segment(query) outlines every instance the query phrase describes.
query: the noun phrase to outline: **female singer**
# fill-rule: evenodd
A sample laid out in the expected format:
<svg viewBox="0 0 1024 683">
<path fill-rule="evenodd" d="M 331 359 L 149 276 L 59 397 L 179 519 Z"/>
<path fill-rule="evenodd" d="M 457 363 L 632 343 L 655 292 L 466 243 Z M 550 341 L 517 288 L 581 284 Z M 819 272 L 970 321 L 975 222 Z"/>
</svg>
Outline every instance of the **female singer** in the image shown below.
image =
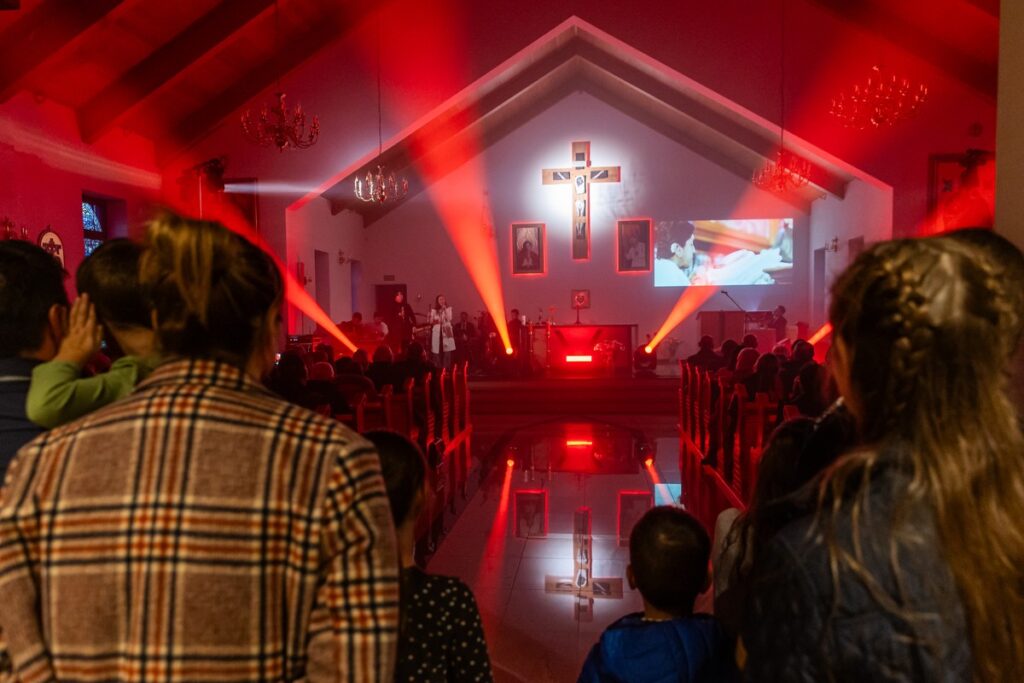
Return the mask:
<svg viewBox="0 0 1024 683">
<path fill-rule="evenodd" d="M 434 306 L 430 309 L 429 320 L 431 327 L 431 348 L 435 364 L 439 367 L 451 370 L 452 364 L 452 353 L 456 347 L 453 324 L 453 309 L 448 304 L 444 295 L 437 295 Z"/>
</svg>

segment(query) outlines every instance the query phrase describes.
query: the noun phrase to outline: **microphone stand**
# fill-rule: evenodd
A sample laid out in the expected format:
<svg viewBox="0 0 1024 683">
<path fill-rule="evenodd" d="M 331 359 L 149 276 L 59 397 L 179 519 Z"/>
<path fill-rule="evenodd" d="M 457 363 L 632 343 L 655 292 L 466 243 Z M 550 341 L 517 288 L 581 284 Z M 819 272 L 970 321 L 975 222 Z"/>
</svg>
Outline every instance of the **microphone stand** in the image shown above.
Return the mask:
<svg viewBox="0 0 1024 683">
<path fill-rule="evenodd" d="M 725 290 L 719 290 L 725 296 L 742 312 L 747 313 L 747 311 Z"/>
</svg>

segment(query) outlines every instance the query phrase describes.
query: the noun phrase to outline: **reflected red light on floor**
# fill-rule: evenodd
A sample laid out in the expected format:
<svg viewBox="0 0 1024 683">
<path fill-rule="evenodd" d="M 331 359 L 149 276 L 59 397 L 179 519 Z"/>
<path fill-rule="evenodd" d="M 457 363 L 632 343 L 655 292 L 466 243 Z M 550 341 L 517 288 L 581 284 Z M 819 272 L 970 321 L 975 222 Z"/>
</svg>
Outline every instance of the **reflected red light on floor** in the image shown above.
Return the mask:
<svg viewBox="0 0 1024 683">
<path fill-rule="evenodd" d="M 565 359 L 567 363 L 590 363 L 594 360 L 591 355 L 566 355 Z"/>
<path fill-rule="evenodd" d="M 507 531 L 510 490 L 513 473 L 514 460 L 510 458 L 507 462 L 508 466 L 505 471 L 497 510 L 486 540 L 484 557 L 501 557 L 503 553 Z M 481 568 L 478 573 L 477 585 L 481 584 L 481 579 L 485 570 L 485 563 L 481 561 Z"/>
</svg>

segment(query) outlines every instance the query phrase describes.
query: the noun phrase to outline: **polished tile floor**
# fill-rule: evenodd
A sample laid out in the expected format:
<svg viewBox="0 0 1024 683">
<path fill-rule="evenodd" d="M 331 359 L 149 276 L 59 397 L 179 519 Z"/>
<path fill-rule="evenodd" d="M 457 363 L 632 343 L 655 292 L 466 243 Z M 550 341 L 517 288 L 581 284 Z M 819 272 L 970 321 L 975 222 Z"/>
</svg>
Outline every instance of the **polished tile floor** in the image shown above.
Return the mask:
<svg viewBox="0 0 1024 683">
<path fill-rule="evenodd" d="M 623 425 L 613 421 L 541 420 L 499 437 L 482 457 L 487 474 L 430 561 L 427 571 L 460 577 L 474 589 L 482 614 L 496 678 L 500 681 L 574 681 L 587 654 L 605 627 L 622 615 L 643 609 L 639 594 L 629 588 L 625 578 L 628 559 L 627 538 L 633 523 L 649 506 L 679 500 L 678 439 L 663 419 L 645 424 L 643 418 L 631 418 Z"/>
</svg>

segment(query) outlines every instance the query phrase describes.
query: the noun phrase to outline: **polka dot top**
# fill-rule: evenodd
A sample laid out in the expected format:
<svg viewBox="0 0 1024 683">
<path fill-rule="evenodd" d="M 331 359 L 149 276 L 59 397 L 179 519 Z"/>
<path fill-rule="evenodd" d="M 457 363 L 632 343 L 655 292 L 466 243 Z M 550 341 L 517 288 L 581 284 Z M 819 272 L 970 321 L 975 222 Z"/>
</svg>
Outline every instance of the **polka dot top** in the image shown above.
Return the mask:
<svg viewBox="0 0 1024 683">
<path fill-rule="evenodd" d="M 429 575 L 417 568 L 407 568 L 402 571 L 402 632 L 399 643 L 395 680 L 402 683 L 493 681 L 490 663 L 478 608 L 471 590 L 457 578 Z"/>
</svg>

